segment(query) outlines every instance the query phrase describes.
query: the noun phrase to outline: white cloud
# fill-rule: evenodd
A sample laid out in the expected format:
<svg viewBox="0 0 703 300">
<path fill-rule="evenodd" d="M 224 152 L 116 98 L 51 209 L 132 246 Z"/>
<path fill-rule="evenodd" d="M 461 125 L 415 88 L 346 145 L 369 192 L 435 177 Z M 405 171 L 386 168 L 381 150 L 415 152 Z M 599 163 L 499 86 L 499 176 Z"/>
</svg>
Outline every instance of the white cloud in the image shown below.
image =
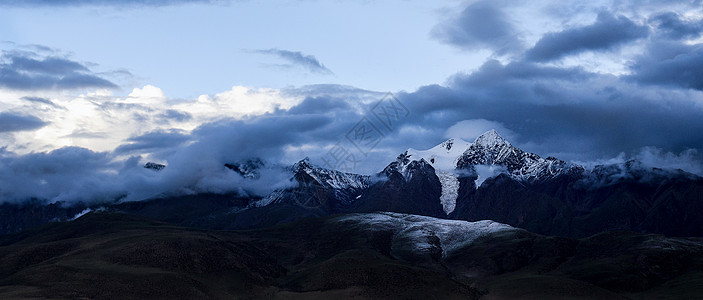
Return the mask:
<svg viewBox="0 0 703 300">
<path fill-rule="evenodd" d="M 134 88 L 127 98 L 123 99 L 123 102 L 128 103 L 138 103 L 143 104 L 155 102 L 162 102 L 166 100 L 166 96 L 164 92 L 159 88 L 151 85 L 147 85 L 142 88 Z"/>
<path fill-rule="evenodd" d="M 503 166 L 497 165 L 475 165 L 475 169 L 478 176 L 475 183 L 477 187 L 480 187 L 485 180 L 489 178 L 495 177 L 503 173 L 507 173 L 507 169 Z"/>
<path fill-rule="evenodd" d="M 187 107 L 189 112 L 206 117 L 218 116 L 224 113 L 231 117 L 242 117 L 246 115 L 257 115 L 272 112 L 277 108 L 284 109 L 288 109 L 301 101 L 303 99 L 286 97 L 282 95 L 280 90 L 276 89 L 261 88 L 257 89 L 243 86 L 235 86 L 231 90 L 216 94 L 212 97 L 204 95 L 200 96 L 194 104 L 186 103 L 180 104 L 183 108 Z"/>
<path fill-rule="evenodd" d="M 48 151 L 67 146 L 75 146 L 87 148 L 96 151 L 111 151 L 129 138 L 153 131 L 175 129 L 189 131 L 201 125 L 226 118 L 240 119 L 273 112 L 277 109 L 288 109 L 302 100 L 302 96 L 284 95 L 277 89 L 258 89 L 240 86 L 235 86 L 230 90 L 210 96 L 204 95 L 192 100 L 178 101 L 168 99 L 160 88 L 150 85 L 140 88 L 136 88 L 126 97 L 114 96 L 110 90 L 98 90 L 77 96 L 69 96 L 58 93 L 38 95 L 51 100 L 56 106 L 50 106 L 44 103 L 26 101 L 21 99 L 23 95 L 1 90 L 0 110 L 12 111 L 31 113 L 49 124 L 36 131 L 21 132 L 0 136 L 0 147 L 7 146 L 9 151 L 20 153 L 27 153 L 35 151 Z M 173 118 L 174 115 L 182 118 Z"/>
<path fill-rule="evenodd" d="M 668 169 L 680 169 L 684 171 L 703 176 L 703 164 L 700 160 L 700 156 L 697 150 L 693 149 L 689 149 L 677 154 L 669 152 L 665 152 L 664 150 L 654 147 L 643 147 L 640 151 L 634 158 L 640 161 L 647 166 Z"/>
</svg>

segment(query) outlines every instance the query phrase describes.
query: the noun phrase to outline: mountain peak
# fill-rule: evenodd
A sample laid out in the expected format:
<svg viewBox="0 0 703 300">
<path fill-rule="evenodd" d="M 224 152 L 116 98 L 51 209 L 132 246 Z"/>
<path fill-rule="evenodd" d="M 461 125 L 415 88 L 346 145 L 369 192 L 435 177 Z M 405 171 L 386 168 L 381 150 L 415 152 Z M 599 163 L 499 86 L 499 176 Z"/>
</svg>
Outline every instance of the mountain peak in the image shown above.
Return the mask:
<svg viewBox="0 0 703 300">
<path fill-rule="evenodd" d="M 438 145 L 432 148 L 431 150 L 434 149 L 439 150 L 443 150 L 447 152 L 454 152 L 458 151 L 463 153 L 463 151 L 467 149 L 470 145 L 471 144 L 467 142 L 460 138 L 455 137 L 451 137 L 446 140 Z"/>
<path fill-rule="evenodd" d="M 474 142 L 475 145 L 480 145 L 486 147 L 493 147 L 501 145 L 510 145 L 510 143 L 500 136 L 495 129 L 491 129 L 477 137 Z"/>
<path fill-rule="evenodd" d="M 439 145 L 440 147 L 441 148 L 446 150 L 449 151 L 451 150 L 453 145 L 454 145 L 454 138 L 449 138 L 449 139 L 443 142 Z"/>
<path fill-rule="evenodd" d="M 302 159 L 293 165 L 293 168 L 297 170 L 306 169 L 310 169 L 314 167 L 312 163 L 310 158 L 306 156 L 306 157 Z"/>
<path fill-rule="evenodd" d="M 238 162 L 230 163 L 225 163 L 224 167 L 233 171 L 237 172 L 245 178 L 254 179 L 258 179 L 260 175 L 259 170 L 267 164 L 264 161 L 257 157 L 244 160 Z"/>
<path fill-rule="evenodd" d="M 470 145 L 471 144 L 459 138 L 450 138 L 445 141 L 427 150 L 418 150 L 411 148 L 407 149 L 405 152 L 398 156 L 397 160 L 401 165 L 406 165 L 415 160 L 420 161 L 422 158 L 436 169 L 447 170 L 451 170 L 455 169 L 457 160 Z"/>
<path fill-rule="evenodd" d="M 163 170 L 166 166 L 167 165 L 151 162 L 147 162 L 144 166 L 144 168 L 149 169 L 155 171 L 159 171 Z"/>
</svg>

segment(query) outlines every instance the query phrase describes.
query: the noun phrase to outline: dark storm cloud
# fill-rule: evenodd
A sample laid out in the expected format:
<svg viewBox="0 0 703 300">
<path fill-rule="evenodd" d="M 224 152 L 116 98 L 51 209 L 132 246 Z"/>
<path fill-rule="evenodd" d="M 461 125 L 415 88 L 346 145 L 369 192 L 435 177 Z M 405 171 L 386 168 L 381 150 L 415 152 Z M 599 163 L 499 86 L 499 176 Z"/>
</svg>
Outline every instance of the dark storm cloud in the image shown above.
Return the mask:
<svg viewBox="0 0 703 300">
<path fill-rule="evenodd" d="M 229 2 L 225 0 L 64 0 L 60 1 L 44 0 L 5 0 L 0 2 L 0 6 L 29 7 L 43 6 L 54 7 L 59 7 L 63 6 L 67 7 L 80 6 L 161 6 L 167 6 L 194 3 L 221 4 Z"/>
<path fill-rule="evenodd" d="M 646 146 L 652 146 L 676 153 L 692 148 L 703 150 L 703 94 L 664 87 L 641 87 L 636 83 L 610 75 L 590 73 L 576 69 L 565 69 L 522 63 L 514 63 L 503 65 L 492 60 L 477 71 L 467 75 L 457 75 L 449 86 L 426 86 L 413 93 L 398 95 L 413 113 L 405 125 L 409 128 L 423 126 L 426 140 L 431 140 L 450 126 L 461 120 L 482 119 L 498 122 L 517 134 L 514 144 L 542 155 L 552 155 L 565 159 L 589 160 L 600 157 L 613 157 L 621 152 L 634 153 Z M 433 146 L 428 142 L 421 147 Z"/>
<path fill-rule="evenodd" d="M 273 49 L 259 50 L 254 51 L 257 53 L 271 55 L 278 57 L 289 62 L 293 66 L 297 66 L 302 67 L 313 73 L 332 74 L 332 71 L 323 65 L 315 56 L 303 54 L 302 52 L 296 51 L 283 50 L 279 49 L 271 48 Z"/>
<path fill-rule="evenodd" d="M 690 45 L 682 42 L 665 39 L 654 39 L 648 44 L 644 53 L 636 58 L 630 66 L 632 73 L 628 78 L 632 79 L 640 83 L 645 84 L 665 85 L 670 86 L 703 90 L 703 44 L 696 44 Z"/>
<path fill-rule="evenodd" d="M 595 23 L 587 26 L 568 29 L 558 32 L 550 33 L 546 34 L 538 41 L 534 47 L 526 52 L 526 57 L 530 60 L 543 62 L 558 59 L 568 55 L 576 54 L 588 51 L 596 51 L 609 50 L 621 45 L 647 36 L 649 31 L 647 27 L 638 25 L 634 23 L 629 19 L 623 16 L 614 16 L 606 11 L 599 14 Z"/>
<path fill-rule="evenodd" d="M 505 54 L 514 52 L 522 48 L 521 42 L 518 37 L 516 30 L 510 22 L 508 18 L 501 10 L 498 3 L 494 1 L 481 1 L 470 5 L 463 10 L 457 17 L 453 18 L 446 22 L 439 25 L 433 29 L 432 35 L 443 42 L 465 49 L 470 50 L 485 48 L 492 49 L 498 54 Z"/>
<path fill-rule="evenodd" d="M 703 20 L 691 21 L 684 20 L 677 13 L 671 12 L 666 12 L 650 17 L 650 22 L 656 24 L 661 34 L 673 39 L 692 38 L 696 38 L 703 33 Z"/>
<path fill-rule="evenodd" d="M 80 63 L 63 58 L 57 57 L 47 57 L 39 58 L 35 53 L 27 52 L 5 52 L 0 58 L 0 87 L 19 90 L 48 89 L 104 88 L 117 88 L 115 84 L 91 72 L 87 67 Z"/>
<path fill-rule="evenodd" d="M 593 75 L 578 67 L 571 67 L 567 68 L 559 67 L 544 66 L 529 62 L 524 62 L 518 61 L 504 65 L 496 60 L 489 60 L 482 65 L 477 71 L 468 76 L 458 76 L 454 78 L 463 80 L 472 85 L 493 84 L 497 81 L 508 79 L 522 80 L 555 79 L 570 81 L 575 81 L 586 80 Z"/>
<path fill-rule="evenodd" d="M 33 130 L 38 129 L 48 124 L 35 116 L 28 115 L 16 114 L 8 112 L 2 112 L 0 115 L 0 133 L 7 132 L 11 132 Z"/>
<path fill-rule="evenodd" d="M 653 37 L 647 44 L 642 54 L 636 57 L 630 65 L 631 75 L 627 77 L 641 84 L 650 85 L 663 85 L 671 87 L 680 87 L 686 89 L 692 89 L 703 90 L 703 44 L 690 44 L 683 40 L 699 38 L 703 32 L 703 20 L 688 20 L 673 12 L 664 12 L 656 14 L 649 18 L 649 22 L 656 27 Z"/>
<path fill-rule="evenodd" d="M 94 152 L 86 149 L 74 147 L 67 147 L 44 153 L 33 153 L 19 156 L 8 153 L 0 153 L 0 198 L 4 201 L 19 201 L 31 199 L 51 199 L 55 201 L 91 201 L 112 200 L 120 194 L 119 188 L 120 184 L 116 181 L 108 170 L 112 169 L 111 157 L 107 154 Z"/>
<path fill-rule="evenodd" d="M 317 115 L 269 115 L 245 121 L 237 120 L 226 120 L 201 126 L 192 133 L 199 140 L 192 148 L 209 153 L 226 161 L 234 161 L 254 157 L 280 158 L 283 153 L 282 147 L 289 145 L 298 145 L 308 142 L 314 141 L 319 132 L 328 126 L 332 125 L 333 116 Z"/>
<path fill-rule="evenodd" d="M 171 130 L 169 131 L 157 131 L 146 133 L 146 134 L 134 137 L 128 139 L 129 144 L 124 144 L 116 148 L 115 153 L 122 154 L 138 151 L 144 151 L 176 147 L 190 140 L 190 137 L 183 132 L 175 130 Z"/>
</svg>

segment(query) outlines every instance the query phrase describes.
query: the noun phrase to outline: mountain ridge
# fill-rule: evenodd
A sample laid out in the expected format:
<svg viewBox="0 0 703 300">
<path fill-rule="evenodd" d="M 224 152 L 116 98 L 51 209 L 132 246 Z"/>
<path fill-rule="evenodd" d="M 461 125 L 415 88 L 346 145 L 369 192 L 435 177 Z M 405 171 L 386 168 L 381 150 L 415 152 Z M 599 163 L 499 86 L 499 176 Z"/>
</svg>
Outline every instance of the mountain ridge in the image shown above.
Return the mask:
<svg viewBox="0 0 703 300">
<path fill-rule="evenodd" d="M 141 299 L 319 298 L 426 299 L 481 299 L 487 296 L 506 298 L 562 299 L 566 297 L 591 299 L 672 298 L 692 299 L 701 295 L 703 240 L 699 238 L 671 238 L 659 235 L 614 232 L 578 239 L 543 236 L 492 221 L 469 222 L 395 213 L 355 213 L 300 220 L 275 227 L 237 231 L 202 230 L 177 226 L 147 218 L 109 212 L 91 212 L 71 222 L 51 224 L 32 230 L 0 237 L 0 299 L 50 298 L 65 299 L 100 298 Z"/>
<path fill-rule="evenodd" d="M 636 161 L 598 166 L 591 169 L 549 157 L 545 159 L 517 148 L 501 137 L 494 129 L 477 137 L 472 144 L 453 137 L 427 150 L 407 149 L 375 175 L 363 175 L 332 170 L 315 165 L 307 158 L 287 167 L 274 166 L 256 158 L 224 164 L 224 168 L 242 177 L 244 181 L 266 180 L 264 168 L 277 168 L 291 173 L 288 183 L 266 195 L 245 194 L 164 196 L 137 202 L 66 205 L 44 206 L 39 200 L 24 206 L 8 204 L 0 205 L 0 213 L 11 217 L 1 220 L 0 229 L 5 233 L 29 228 L 54 220 L 67 220 L 86 209 L 104 209 L 145 216 L 187 226 L 218 229 L 234 229 L 266 227 L 300 219 L 344 213 L 368 213 L 381 211 L 422 215 L 439 218 L 471 221 L 492 220 L 541 234 L 580 237 L 613 230 L 627 230 L 649 233 L 660 233 L 678 236 L 703 236 L 703 221 L 688 215 L 693 211 L 703 211 L 703 179 L 690 173 L 648 167 Z"/>
</svg>

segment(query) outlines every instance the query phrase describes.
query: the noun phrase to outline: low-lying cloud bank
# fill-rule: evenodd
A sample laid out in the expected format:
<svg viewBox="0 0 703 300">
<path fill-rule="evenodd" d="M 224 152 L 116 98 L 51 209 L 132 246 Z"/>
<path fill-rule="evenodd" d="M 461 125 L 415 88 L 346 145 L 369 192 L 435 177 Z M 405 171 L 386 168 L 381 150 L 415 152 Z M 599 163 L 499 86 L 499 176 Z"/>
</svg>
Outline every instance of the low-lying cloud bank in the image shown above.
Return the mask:
<svg viewBox="0 0 703 300">
<path fill-rule="evenodd" d="M 276 189 L 292 185 L 289 180 L 292 175 L 289 170 L 277 165 L 268 165 L 259 170 L 260 176 L 253 179 L 243 177 L 239 174 L 225 167 L 225 162 L 237 162 L 240 158 L 251 157 L 255 152 L 264 155 L 276 156 L 277 150 L 272 149 L 265 143 L 250 142 L 251 148 L 239 147 L 231 151 L 226 151 L 227 143 L 213 144 L 210 140 L 218 136 L 205 134 L 202 140 L 181 148 L 176 149 L 161 157 L 169 165 L 161 171 L 144 168 L 144 157 L 136 156 L 121 158 L 117 152 L 95 152 L 84 148 L 74 147 L 67 147 L 47 152 L 18 155 L 6 152 L 0 154 L 0 202 L 13 202 L 36 199 L 52 202 L 59 201 L 67 202 L 82 201 L 86 202 L 125 201 L 143 200 L 153 197 L 200 193 L 235 193 L 245 196 L 264 196 Z M 236 139 L 228 141 L 237 143 Z"/>
<path fill-rule="evenodd" d="M 136 128 L 153 130 L 127 136 L 111 150 L 97 151 L 83 147 L 69 146 L 47 151 L 34 151 L 24 154 L 15 144 L 15 149 L 1 148 L 0 157 L 0 202 L 14 202 L 34 199 L 69 202 L 78 201 L 96 202 L 117 200 L 126 201 L 142 200 L 153 197 L 198 193 L 233 193 L 252 196 L 264 196 L 276 189 L 290 186 L 292 174 L 286 167 L 307 155 L 321 152 L 326 144 L 339 137 L 339 133 L 351 127 L 361 115 L 357 112 L 377 93 L 341 86 L 311 86 L 296 90 L 277 91 L 234 88 L 232 92 L 202 97 L 193 101 L 200 108 L 192 110 L 185 119 L 182 112 L 165 114 L 159 109 L 179 107 L 183 103 L 171 105 L 159 89 L 148 86 L 142 89 L 137 89 L 126 98 L 103 95 L 86 95 L 66 101 L 58 99 L 50 103 L 64 103 L 68 107 L 82 107 L 85 128 L 73 128 L 73 134 L 61 138 L 110 142 L 126 132 L 140 132 Z M 29 101 L 31 107 L 42 107 L 45 115 L 57 118 L 50 126 L 78 125 L 73 122 L 79 116 L 72 116 L 77 110 L 65 110 L 62 105 L 51 105 L 46 101 Z M 267 163 L 256 178 L 246 178 L 224 165 L 245 161 L 251 158 L 262 158 Z M 216 111 L 227 112 L 230 104 L 262 99 L 255 114 L 241 114 L 226 118 L 210 118 Z M 168 166 L 160 171 L 144 168 L 145 163 L 152 161 Z M 282 110 L 285 104 L 296 102 L 300 103 Z M 24 134 L 28 140 L 39 131 Z M 314 95 L 300 99 L 300 93 Z M 67 117 L 71 122 L 60 123 Z M 58 128 L 49 128 L 47 134 Z M 18 133 L 15 138 L 23 137 Z"/>
</svg>

